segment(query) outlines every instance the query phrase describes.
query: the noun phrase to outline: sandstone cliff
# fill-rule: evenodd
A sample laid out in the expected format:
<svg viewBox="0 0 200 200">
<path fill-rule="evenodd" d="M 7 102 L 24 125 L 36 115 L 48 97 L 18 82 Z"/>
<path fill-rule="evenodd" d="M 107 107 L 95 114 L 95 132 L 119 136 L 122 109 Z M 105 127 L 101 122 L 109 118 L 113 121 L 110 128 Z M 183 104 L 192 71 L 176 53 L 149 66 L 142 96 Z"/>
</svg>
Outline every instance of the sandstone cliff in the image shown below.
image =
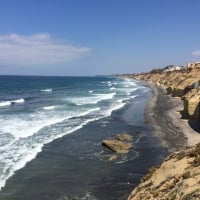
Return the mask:
<svg viewBox="0 0 200 200">
<path fill-rule="evenodd" d="M 152 73 L 147 73 L 136 75 L 134 75 L 134 78 L 152 83 L 153 83 L 166 89 L 167 94 L 170 94 L 175 97 L 181 97 L 183 100 L 184 105 L 183 116 L 188 118 L 191 119 L 195 119 L 200 120 L 200 106 L 199 108 L 200 100 L 200 65 L 190 64 L 187 69 L 166 72 Z"/>
<path fill-rule="evenodd" d="M 192 119 L 196 119 L 199 118 L 200 108 L 200 88 L 196 88 L 198 89 L 193 89 L 189 92 L 183 97 L 184 105 L 184 112 L 185 110 L 184 114 L 186 115 L 187 118 L 187 116 Z"/>
<path fill-rule="evenodd" d="M 134 189 L 130 196 L 129 196 L 128 200 L 148 200 L 146 199 L 153 200 L 200 200 L 200 143 L 194 147 L 188 149 L 171 155 L 157 168 L 152 168 L 146 176 L 142 180 L 140 185 Z"/>
</svg>

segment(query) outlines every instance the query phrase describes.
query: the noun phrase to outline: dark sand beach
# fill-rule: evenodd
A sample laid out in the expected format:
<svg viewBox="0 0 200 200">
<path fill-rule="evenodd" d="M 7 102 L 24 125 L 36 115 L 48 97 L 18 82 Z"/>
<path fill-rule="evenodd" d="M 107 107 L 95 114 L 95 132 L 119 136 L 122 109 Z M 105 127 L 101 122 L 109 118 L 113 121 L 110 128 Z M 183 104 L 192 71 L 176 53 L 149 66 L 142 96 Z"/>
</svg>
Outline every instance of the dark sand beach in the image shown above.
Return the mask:
<svg viewBox="0 0 200 200">
<path fill-rule="evenodd" d="M 184 149 L 187 145 L 187 140 L 184 133 L 184 128 L 180 127 L 179 124 L 182 123 L 181 116 L 180 112 L 181 112 L 183 106 L 181 105 L 183 104 L 180 98 L 174 98 L 169 95 L 166 95 L 165 90 L 156 86 L 153 85 L 151 86 L 152 90 L 152 97 L 150 101 L 148 103 L 145 112 L 145 119 L 147 124 L 154 129 L 153 134 L 160 139 L 161 144 L 166 147 L 169 151 L 170 152 L 172 152 Z"/>
<path fill-rule="evenodd" d="M 159 138 L 163 146 L 167 147 L 170 152 L 178 151 L 184 149 L 188 146 L 192 146 L 200 142 L 200 134 L 199 122 L 198 125 L 195 121 L 191 121 L 182 117 L 183 105 L 183 101 L 178 97 L 172 97 L 171 95 L 167 95 L 164 89 L 160 87 L 154 86 L 156 85 L 151 85 L 153 95 L 151 99 L 148 103 L 145 112 L 145 119 L 148 124 L 154 129 L 153 134 Z"/>
</svg>

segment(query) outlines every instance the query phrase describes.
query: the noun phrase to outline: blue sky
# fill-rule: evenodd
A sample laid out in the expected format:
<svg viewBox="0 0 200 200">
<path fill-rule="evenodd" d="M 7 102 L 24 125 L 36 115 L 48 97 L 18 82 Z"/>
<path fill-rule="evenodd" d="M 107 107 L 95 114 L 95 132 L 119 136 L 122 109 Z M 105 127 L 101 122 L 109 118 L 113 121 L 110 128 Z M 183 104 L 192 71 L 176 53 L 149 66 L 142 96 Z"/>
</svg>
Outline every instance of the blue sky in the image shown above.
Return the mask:
<svg viewBox="0 0 200 200">
<path fill-rule="evenodd" d="M 163 67 L 169 64 L 182 65 L 188 62 L 200 60 L 200 0 L 0 0 L 0 74 L 43 75 L 63 75 L 70 76 L 124 73 L 131 73 L 151 70 L 153 68 Z"/>
</svg>

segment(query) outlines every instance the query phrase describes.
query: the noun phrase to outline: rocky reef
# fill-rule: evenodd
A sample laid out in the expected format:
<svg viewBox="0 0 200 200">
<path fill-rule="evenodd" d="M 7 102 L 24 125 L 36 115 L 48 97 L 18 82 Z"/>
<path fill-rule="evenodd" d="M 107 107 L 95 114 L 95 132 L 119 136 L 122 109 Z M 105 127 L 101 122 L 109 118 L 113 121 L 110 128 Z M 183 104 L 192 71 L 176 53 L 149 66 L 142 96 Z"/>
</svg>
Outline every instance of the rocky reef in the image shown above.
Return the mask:
<svg viewBox="0 0 200 200">
<path fill-rule="evenodd" d="M 131 194 L 127 200 L 141 200 L 145 199 L 154 200 L 195 200 L 200 199 L 200 144 L 198 144 L 194 147 L 192 147 L 184 151 L 177 152 L 171 155 L 167 158 L 165 160 L 159 167 L 155 167 L 150 169 L 148 174 L 141 180 L 141 184 L 133 190 Z"/>
</svg>

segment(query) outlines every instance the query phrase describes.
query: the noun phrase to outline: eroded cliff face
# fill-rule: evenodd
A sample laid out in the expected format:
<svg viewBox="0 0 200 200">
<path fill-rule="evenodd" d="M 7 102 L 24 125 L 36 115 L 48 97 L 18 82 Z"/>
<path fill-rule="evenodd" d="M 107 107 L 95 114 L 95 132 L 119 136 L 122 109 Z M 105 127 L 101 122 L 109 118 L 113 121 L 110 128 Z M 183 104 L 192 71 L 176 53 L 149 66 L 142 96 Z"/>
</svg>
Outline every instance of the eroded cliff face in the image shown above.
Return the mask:
<svg viewBox="0 0 200 200">
<path fill-rule="evenodd" d="M 188 117 L 192 119 L 199 119 L 200 109 L 200 88 L 196 88 L 198 89 L 193 89 L 183 96 L 184 106 L 184 112 L 185 110 L 184 115 L 185 113 L 186 117 Z"/>
<path fill-rule="evenodd" d="M 200 105 L 199 107 L 200 101 L 200 67 L 199 65 L 195 66 L 191 65 L 193 67 L 191 67 L 186 70 L 179 70 L 170 72 L 154 73 L 148 73 L 136 75 L 133 77 L 136 78 L 136 79 L 154 83 L 159 86 L 164 87 L 166 90 L 167 94 L 170 94 L 175 97 L 181 97 L 183 100 L 184 105 L 183 116 L 190 119 L 195 119 L 200 120 Z"/>
<path fill-rule="evenodd" d="M 130 196 L 129 196 L 128 200 L 156 200 L 195 200 L 200 199 L 200 143 L 194 147 L 188 149 L 171 155 L 157 168 L 152 168 L 146 176 L 142 180 L 140 185 L 134 189 Z"/>
</svg>

